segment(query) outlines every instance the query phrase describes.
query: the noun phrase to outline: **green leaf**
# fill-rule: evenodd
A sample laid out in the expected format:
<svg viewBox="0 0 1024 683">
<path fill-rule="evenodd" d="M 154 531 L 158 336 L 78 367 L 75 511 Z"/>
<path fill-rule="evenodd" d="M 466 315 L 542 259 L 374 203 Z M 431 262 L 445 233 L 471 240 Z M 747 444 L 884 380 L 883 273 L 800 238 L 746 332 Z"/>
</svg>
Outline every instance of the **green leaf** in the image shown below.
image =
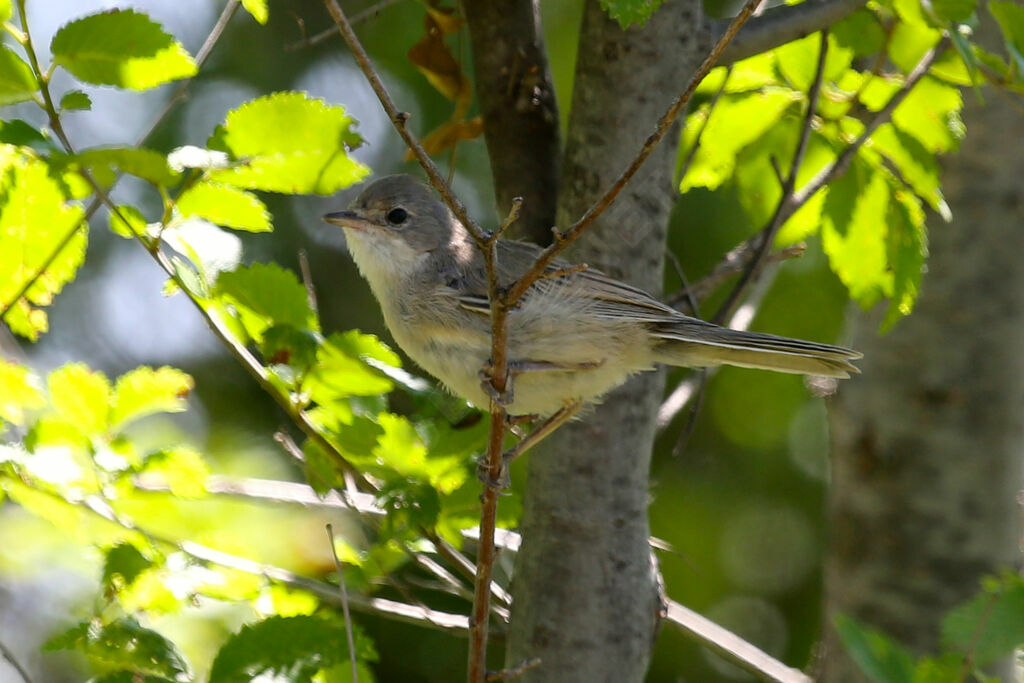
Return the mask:
<svg viewBox="0 0 1024 683">
<path fill-rule="evenodd" d="M 647 21 L 665 0 L 600 0 L 600 6 L 610 17 L 618 22 L 621 28 L 625 29 L 635 23 L 642 25 Z"/>
<path fill-rule="evenodd" d="M 75 649 L 100 662 L 107 668 L 122 669 L 145 675 L 163 676 L 172 680 L 191 680 L 191 672 L 186 661 L 171 641 L 155 631 L 143 627 L 132 618 L 124 618 L 104 625 L 98 620 L 84 621 L 47 642 L 43 650 Z"/>
<path fill-rule="evenodd" d="M 887 330 L 900 318 L 911 313 L 917 300 L 928 251 L 924 212 L 915 197 L 902 190 L 896 190 L 893 194 L 894 201 L 890 203 L 888 213 L 888 256 L 891 266 L 893 283 L 889 306 L 882 324 L 882 331 Z"/>
<path fill-rule="evenodd" d="M 978 0 L 930 0 L 931 8 L 939 22 L 944 25 L 959 23 L 967 21 L 973 15 L 977 8 Z"/>
<path fill-rule="evenodd" d="M 856 165 L 846 175 L 830 187 L 823 209 L 822 244 L 833 270 L 848 289 L 852 298 L 866 308 L 872 305 L 891 290 L 892 280 L 887 257 L 885 220 L 887 216 L 890 190 L 882 174 L 868 171 Z"/>
<path fill-rule="evenodd" d="M 331 194 L 364 178 L 370 170 L 349 156 L 349 150 L 360 144 L 362 139 L 352 130 L 355 122 L 342 107 L 330 105 L 301 93 L 283 92 L 259 98 L 245 104 L 229 113 L 208 144 L 209 148 L 229 153 L 237 163 L 233 168 L 211 173 L 212 180 L 243 188 L 295 194 L 302 193 Z"/>
<path fill-rule="evenodd" d="M 344 625 L 311 616 L 300 615 L 291 617 L 276 616 L 257 623 L 244 626 L 224 644 L 213 661 L 208 683 L 247 683 L 258 677 L 280 681 L 309 683 L 318 670 L 348 661 L 349 655 L 346 633 Z M 354 627 L 357 660 L 375 661 L 377 656 L 370 641 L 359 629 Z"/>
<path fill-rule="evenodd" d="M 41 408 L 45 405 L 45 399 L 40 387 L 38 378 L 33 375 L 27 367 L 0 359 L 0 419 L 18 425 L 24 425 L 25 411 Z"/>
<path fill-rule="evenodd" d="M 273 325 L 264 332 L 260 350 L 267 363 L 274 365 L 286 365 L 296 369 L 301 373 L 305 372 L 316 363 L 316 359 L 319 342 L 315 333 L 310 330 L 300 330 L 288 325 Z"/>
<path fill-rule="evenodd" d="M 872 146 L 884 155 L 899 172 L 901 178 L 937 212 L 949 223 L 953 217 L 941 191 L 938 164 L 934 155 L 926 150 L 917 139 L 886 123 L 879 127 L 870 137 Z"/>
<path fill-rule="evenodd" d="M 10 146 L 0 146 L 0 307 L 11 305 L 15 295 L 48 262 L 46 270 L 27 291 L 26 295 L 14 303 L 5 320 L 13 332 L 34 341 L 49 328 L 46 312 L 34 306 L 48 306 L 66 283 L 72 280 L 84 258 L 88 227 L 82 222 L 83 211 L 80 207 L 67 203 L 67 197 L 51 176 L 47 165 Z"/>
<path fill-rule="evenodd" d="M 58 368 L 49 374 L 47 382 L 51 402 L 59 415 L 80 430 L 82 434 L 88 437 L 99 436 L 107 430 L 109 423 L 109 405 L 111 390 L 109 382 L 105 375 L 97 371 L 92 371 L 83 363 L 71 363 Z"/>
<path fill-rule="evenodd" d="M 91 170 L 95 170 L 101 167 L 114 167 L 123 172 L 134 175 L 155 185 L 166 187 L 175 184 L 181 176 L 169 167 L 165 156 L 153 150 L 142 148 L 111 147 L 109 148 L 95 148 L 81 152 L 71 160 Z"/>
<path fill-rule="evenodd" d="M 264 203 L 252 193 L 228 185 L 206 182 L 200 182 L 187 190 L 177 199 L 176 207 L 183 217 L 198 216 L 211 222 L 226 227 L 256 232 L 270 231 L 272 227 L 269 213 Z"/>
<path fill-rule="evenodd" d="M 0 143 L 9 145 L 30 147 L 34 151 L 42 155 L 47 155 L 58 150 L 52 141 L 35 128 L 22 119 L 11 119 L 0 122 Z"/>
<path fill-rule="evenodd" d="M 899 129 L 918 140 L 926 150 L 935 154 L 955 150 L 965 134 L 965 128 L 960 116 L 962 105 L 962 98 L 959 90 L 936 79 L 925 76 L 910 92 L 893 113 L 892 121 Z"/>
<path fill-rule="evenodd" d="M 1018 79 L 1024 72 L 1024 8 L 1012 0 L 989 0 L 987 7 L 991 15 L 995 18 L 1001 29 L 1007 49 L 1012 60 L 1016 63 Z"/>
<path fill-rule="evenodd" d="M 956 653 L 947 653 L 936 659 L 925 657 L 918 660 L 913 676 L 913 683 L 948 683 L 952 681 L 957 681 L 962 679 L 963 660 L 962 656 Z"/>
<path fill-rule="evenodd" d="M 139 210 L 134 207 L 127 205 L 116 205 L 117 210 L 108 212 L 109 224 L 111 231 L 120 236 L 129 239 L 137 235 L 147 235 L 147 225 L 146 220 Z"/>
<path fill-rule="evenodd" d="M 197 71 L 196 64 L 182 45 L 144 14 L 129 10 L 116 9 L 87 16 L 65 25 L 55 34 L 51 46 L 54 62 L 64 67 L 79 79 L 89 83 L 141 90 L 151 88 L 170 81 L 193 76 Z"/>
<path fill-rule="evenodd" d="M 12 50 L 6 46 L 0 46 L 0 105 L 7 105 L 32 99 L 39 89 L 39 85 L 30 67 Z"/>
<path fill-rule="evenodd" d="M 90 110 L 92 106 L 91 98 L 85 92 L 78 90 L 72 90 L 65 93 L 61 98 L 59 106 L 60 110 Z"/>
<path fill-rule="evenodd" d="M 885 44 L 885 33 L 881 26 L 875 13 L 865 8 L 861 8 L 846 17 L 831 28 L 830 33 L 839 45 L 851 51 L 857 57 L 872 55 L 882 50 Z"/>
<path fill-rule="evenodd" d="M 268 18 L 268 11 L 267 0 L 242 0 L 242 5 L 245 10 L 250 13 L 257 22 L 266 25 Z"/>
<path fill-rule="evenodd" d="M 250 266 L 242 266 L 233 271 L 221 273 L 217 279 L 215 294 L 227 298 L 238 310 L 243 324 L 252 338 L 259 341 L 264 331 L 273 324 L 289 325 L 297 329 L 318 329 L 318 322 L 308 300 L 306 291 L 294 273 L 272 263 L 264 264 L 257 263 Z"/>
<path fill-rule="evenodd" d="M 942 31 L 932 28 L 922 21 L 921 23 L 904 21 L 896 24 L 892 32 L 888 45 L 889 55 L 895 65 L 905 73 L 909 73 L 918 63 L 927 51 L 935 46 L 942 37 Z"/>
<path fill-rule="evenodd" d="M 779 70 L 795 90 L 802 92 L 808 92 L 816 75 L 818 55 L 820 46 L 820 37 L 815 33 L 804 38 L 790 42 L 775 50 Z M 853 51 L 844 47 L 834 38 L 830 36 L 824 71 L 825 82 L 834 80 L 849 67 L 853 56 Z"/>
<path fill-rule="evenodd" d="M 354 331 L 343 333 L 334 333 L 323 343 L 317 353 L 317 362 L 304 386 L 316 403 L 325 404 L 351 396 L 369 396 L 390 392 L 394 387 L 393 381 L 379 370 L 368 365 L 364 357 L 374 358 L 390 365 L 397 365 L 398 358 L 374 337 Z"/>
<path fill-rule="evenodd" d="M 129 543 L 120 543 L 106 551 L 102 580 L 103 585 L 109 594 L 131 585 L 143 572 L 153 566 L 153 562 L 147 558 L 133 545 Z"/>
<path fill-rule="evenodd" d="M 162 450 L 147 456 L 142 468 L 144 472 L 160 476 L 169 487 L 173 495 L 184 498 L 200 498 L 206 495 L 205 486 L 210 474 L 209 468 L 199 452 L 189 446 L 183 445 Z"/>
<path fill-rule="evenodd" d="M 682 180 L 680 190 L 684 192 L 693 187 L 718 188 L 732 173 L 740 150 L 757 139 L 776 124 L 786 109 L 802 95 L 784 88 L 765 88 L 759 92 L 732 96 L 722 96 L 703 130 L 699 147 L 695 153 L 686 176 Z M 706 108 L 687 118 L 680 153 L 685 155 L 695 142 L 697 134 L 707 114 Z"/>
<path fill-rule="evenodd" d="M 0 22 L 6 22 L 11 18 L 12 14 L 12 4 L 11 0 L 0 0 Z"/>
<path fill-rule="evenodd" d="M 110 421 L 113 428 L 121 428 L 126 423 L 157 412 L 183 412 L 186 407 L 185 399 L 194 386 L 192 378 L 187 374 L 177 369 L 165 366 L 158 369 L 147 367 L 140 367 L 132 370 L 118 378 L 114 390 Z"/>
<path fill-rule="evenodd" d="M 877 683 L 913 683 L 914 663 L 912 655 L 904 648 L 883 632 L 869 627 L 846 615 L 837 615 L 834 622 L 841 641 L 849 654 L 868 678 Z"/>
<path fill-rule="evenodd" d="M 1009 656 L 1017 646 L 1024 644 L 1024 579 L 1008 574 L 995 581 L 991 581 L 980 594 L 948 613 L 942 622 L 942 636 L 945 644 L 965 655 L 969 655 L 978 666 L 983 667 L 1003 657 Z"/>
</svg>

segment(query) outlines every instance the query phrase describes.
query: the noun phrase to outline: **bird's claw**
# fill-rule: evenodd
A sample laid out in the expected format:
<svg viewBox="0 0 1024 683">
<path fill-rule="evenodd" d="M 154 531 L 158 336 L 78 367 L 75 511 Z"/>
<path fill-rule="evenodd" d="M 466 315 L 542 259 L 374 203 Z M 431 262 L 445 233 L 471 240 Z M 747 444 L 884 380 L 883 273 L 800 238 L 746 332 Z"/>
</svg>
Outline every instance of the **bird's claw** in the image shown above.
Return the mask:
<svg viewBox="0 0 1024 683">
<path fill-rule="evenodd" d="M 501 470 L 497 478 L 491 476 L 489 463 L 486 455 L 482 456 L 478 459 L 477 474 L 478 479 L 488 488 L 498 491 L 502 495 L 509 495 L 507 492 L 511 485 L 508 463 L 503 453 L 502 458 Z"/>
<path fill-rule="evenodd" d="M 482 390 L 487 394 L 490 399 L 504 408 L 510 407 L 514 400 L 514 393 L 511 373 L 506 374 L 504 391 L 499 390 L 494 386 L 492 377 L 493 367 L 489 360 L 478 372 L 478 376 Z"/>
</svg>

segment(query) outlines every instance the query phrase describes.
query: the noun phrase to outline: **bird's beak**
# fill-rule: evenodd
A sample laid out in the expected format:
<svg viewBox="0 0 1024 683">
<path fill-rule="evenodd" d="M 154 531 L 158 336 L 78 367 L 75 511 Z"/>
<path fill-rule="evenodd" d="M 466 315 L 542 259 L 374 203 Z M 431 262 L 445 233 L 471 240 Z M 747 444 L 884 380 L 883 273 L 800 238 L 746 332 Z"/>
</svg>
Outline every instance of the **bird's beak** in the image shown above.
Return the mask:
<svg viewBox="0 0 1024 683">
<path fill-rule="evenodd" d="M 361 231 L 371 231 L 379 227 L 373 222 L 350 210 L 342 210 L 336 212 L 328 213 L 323 216 L 324 221 L 338 226 L 352 228 Z"/>
</svg>

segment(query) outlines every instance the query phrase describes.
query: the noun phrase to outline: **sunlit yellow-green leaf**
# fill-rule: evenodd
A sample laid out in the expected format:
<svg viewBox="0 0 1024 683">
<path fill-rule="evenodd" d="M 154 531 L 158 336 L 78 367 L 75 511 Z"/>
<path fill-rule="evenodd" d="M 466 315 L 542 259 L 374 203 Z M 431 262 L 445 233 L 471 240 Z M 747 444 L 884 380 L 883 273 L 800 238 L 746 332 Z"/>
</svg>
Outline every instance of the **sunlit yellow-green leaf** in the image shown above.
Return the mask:
<svg viewBox="0 0 1024 683">
<path fill-rule="evenodd" d="M 198 67 L 183 46 L 146 15 L 132 10 L 115 9 L 80 18 L 62 27 L 55 35 L 51 44 L 51 52 L 56 63 L 64 67 L 82 81 L 100 85 L 110 85 L 138 90 L 150 88 L 166 82 L 193 76 Z"/>
<path fill-rule="evenodd" d="M 127 205 L 118 205 L 114 211 L 110 211 L 108 215 L 109 224 L 111 231 L 120 236 L 126 238 L 131 238 L 137 235 L 147 235 L 147 223 L 145 218 L 137 208 Z"/>
<path fill-rule="evenodd" d="M 12 50 L 6 46 L 0 46 L 0 105 L 7 105 L 31 99 L 38 92 L 39 87 L 30 67 Z"/>
<path fill-rule="evenodd" d="M 385 393 L 394 389 L 393 381 L 378 370 L 369 366 L 361 356 L 368 356 L 392 365 L 397 358 L 375 338 L 353 331 L 346 333 L 334 333 L 323 343 L 317 353 L 317 363 L 310 374 L 305 385 L 315 402 L 324 404 L 351 396 L 364 396 Z"/>
<path fill-rule="evenodd" d="M 242 5 L 245 10 L 250 13 L 257 22 L 261 24 L 266 24 L 268 19 L 268 5 L 267 0 L 242 0 Z"/>
<path fill-rule="evenodd" d="M 41 390 L 38 378 L 33 375 L 27 367 L 0 359 L 0 419 L 18 425 L 24 424 L 25 411 L 37 409 L 45 405 L 45 400 Z"/>
<path fill-rule="evenodd" d="M 888 213 L 888 235 L 889 255 L 893 276 L 893 283 L 889 306 L 882 324 L 883 331 L 890 328 L 898 319 L 911 313 L 917 300 L 928 251 L 924 212 L 916 198 L 903 189 L 893 192 L 894 201 L 890 202 Z"/>
<path fill-rule="evenodd" d="M 46 313 L 40 307 L 50 305 L 54 297 L 74 276 L 84 257 L 88 229 L 82 221 L 82 208 L 70 204 L 58 184 L 53 180 L 45 163 L 10 145 L 0 145 L 0 310 L 13 304 L 5 319 L 12 331 L 33 341 L 49 328 Z M 25 296 L 15 301 L 15 297 L 32 278 L 36 278 Z"/>
<path fill-rule="evenodd" d="M 705 187 L 712 189 L 719 187 L 733 172 L 738 152 L 776 124 L 786 109 L 800 97 L 800 93 L 781 88 L 766 88 L 758 93 L 726 96 L 721 97 L 705 127 L 701 112 L 689 117 L 683 135 L 681 153 L 684 157 L 696 141 L 699 130 L 704 126 L 699 146 L 694 155 L 687 174 L 682 180 L 681 188 L 683 192 L 692 187 Z"/>
<path fill-rule="evenodd" d="M 925 149 L 933 153 L 955 150 L 965 134 L 965 128 L 960 116 L 962 97 L 959 89 L 932 78 L 925 77 L 914 87 L 900 105 L 895 109 L 892 119 L 897 128 L 918 140 Z"/>
<path fill-rule="evenodd" d="M 887 239 L 886 220 L 891 192 L 882 174 L 853 170 L 831 187 L 824 206 L 822 233 L 822 245 L 833 269 L 850 292 L 851 296 L 864 307 L 869 307 L 883 296 L 891 293 L 892 279 L 887 256 Z"/>
<path fill-rule="evenodd" d="M 1018 82 L 1024 73 L 1024 7 L 1011 0 L 989 0 L 987 4 L 988 10 L 998 23 L 1003 34 L 1005 44 L 1012 60 L 1016 65 L 1016 74 Z"/>
<path fill-rule="evenodd" d="M 301 93 L 282 92 L 253 100 L 230 112 L 209 142 L 208 147 L 229 153 L 236 163 L 232 168 L 210 173 L 213 180 L 242 188 L 287 193 L 306 193 L 329 194 L 355 183 L 366 176 L 370 170 L 349 156 L 349 150 L 360 144 L 362 139 L 352 130 L 356 122 L 339 106 L 334 106 Z"/>
<path fill-rule="evenodd" d="M 926 150 L 917 139 L 897 129 L 890 124 L 882 124 L 871 137 L 872 146 L 880 152 L 899 170 L 900 176 L 908 185 L 948 222 L 952 219 L 950 210 L 944 199 L 940 188 L 939 167 L 934 155 Z"/>
<path fill-rule="evenodd" d="M 275 324 L 288 325 L 300 330 L 318 328 L 316 317 L 309 303 L 306 291 L 294 273 L 272 263 L 266 264 L 257 263 L 250 266 L 244 266 L 232 271 L 221 273 L 217 280 L 215 292 L 227 302 L 232 304 L 238 311 L 249 335 L 258 341 L 266 329 Z"/>
<path fill-rule="evenodd" d="M 205 485 L 210 473 L 209 468 L 199 452 L 189 446 L 182 445 L 163 450 L 146 458 L 144 472 L 158 475 L 167 484 L 174 495 L 186 498 L 198 498 L 206 495 Z"/>
<path fill-rule="evenodd" d="M 144 148 L 111 147 L 90 149 L 79 153 L 71 159 L 79 165 L 95 171 L 101 167 L 112 167 L 129 174 L 134 175 L 153 184 L 165 187 L 175 184 L 181 176 L 168 166 L 166 156 L 156 151 Z"/>
<path fill-rule="evenodd" d="M 102 435 L 109 427 L 109 405 L 111 390 L 109 380 L 100 372 L 91 370 L 82 363 L 71 363 L 55 370 L 49 374 L 47 382 L 51 402 L 58 414 L 81 431 L 83 435 L 90 437 Z"/>
<path fill-rule="evenodd" d="M 187 374 L 177 369 L 165 366 L 158 369 L 147 367 L 139 367 L 119 377 L 115 385 L 110 420 L 112 427 L 116 429 L 128 422 L 156 412 L 180 412 L 186 409 L 185 399 L 194 386 L 192 378 Z"/>
<path fill-rule="evenodd" d="M 815 78 L 820 42 L 818 33 L 789 43 L 775 50 L 779 70 L 795 90 L 807 92 Z M 853 56 L 853 51 L 840 45 L 834 37 L 830 37 L 825 66 L 824 79 L 829 81 L 834 80 L 849 67 Z"/>
<path fill-rule="evenodd" d="M 263 202 L 254 194 L 225 184 L 202 182 L 191 187 L 178 198 L 176 206 L 183 217 L 198 216 L 213 223 L 226 227 L 256 232 L 268 231 L 272 229 L 269 212 Z"/>
<path fill-rule="evenodd" d="M 927 51 L 936 46 L 942 36 L 941 30 L 930 28 L 926 23 L 898 22 L 894 27 L 888 45 L 888 52 L 891 59 L 904 73 L 908 73 L 916 66 Z"/>
<path fill-rule="evenodd" d="M 5 22 L 9 20 L 12 15 L 12 0 L 0 0 L 0 22 Z"/>
</svg>

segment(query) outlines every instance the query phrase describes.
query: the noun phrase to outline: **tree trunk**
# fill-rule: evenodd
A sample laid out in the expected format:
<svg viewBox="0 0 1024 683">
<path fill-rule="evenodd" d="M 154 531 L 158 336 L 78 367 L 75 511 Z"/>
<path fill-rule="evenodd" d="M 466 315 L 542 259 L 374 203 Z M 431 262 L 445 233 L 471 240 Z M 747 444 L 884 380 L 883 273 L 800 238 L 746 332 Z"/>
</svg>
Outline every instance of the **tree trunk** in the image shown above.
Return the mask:
<svg viewBox="0 0 1024 683">
<path fill-rule="evenodd" d="M 512 584 L 513 604 L 507 656 L 509 667 L 537 657 L 542 663 L 522 676 L 527 681 L 641 681 L 646 671 L 662 607 L 655 568 L 648 546 L 648 471 L 662 376 L 647 373 L 622 386 L 582 420 L 566 426 L 532 454 L 521 529 L 523 539 Z M 643 26 L 623 30 L 592 0 L 585 6 L 558 213 L 558 225 L 565 228 L 601 195 L 628 164 L 657 120 L 698 64 L 697 31 L 700 24 L 700 4 L 692 0 L 667 3 Z M 592 228 L 571 256 L 652 291 L 660 290 L 666 225 L 673 200 L 672 173 L 675 136 L 671 134 L 613 206 Z"/>
<path fill-rule="evenodd" d="M 937 651 L 941 616 L 977 591 L 981 576 L 1013 563 L 1018 554 L 1015 496 L 1021 485 L 1021 456 L 1024 451 L 1024 355 L 1024 274 L 1017 246 L 1024 217 L 1024 159 L 1009 141 L 1024 138 L 1024 120 L 1005 94 L 988 90 L 984 106 L 968 91 L 965 116 L 969 136 L 942 179 L 956 221 L 951 225 L 933 223 L 929 264 L 917 310 L 886 336 L 877 336 L 877 317 L 860 315 L 854 345 L 864 352 L 863 376 L 841 386 L 833 413 L 833 483 L 829 508 L 833 536 L 826 564 L 828 617 L 823 681 L 863 680 L 838 643 L 830 617 L 845 612 L 884 630 L 918 653 Z"/>
</svg>

